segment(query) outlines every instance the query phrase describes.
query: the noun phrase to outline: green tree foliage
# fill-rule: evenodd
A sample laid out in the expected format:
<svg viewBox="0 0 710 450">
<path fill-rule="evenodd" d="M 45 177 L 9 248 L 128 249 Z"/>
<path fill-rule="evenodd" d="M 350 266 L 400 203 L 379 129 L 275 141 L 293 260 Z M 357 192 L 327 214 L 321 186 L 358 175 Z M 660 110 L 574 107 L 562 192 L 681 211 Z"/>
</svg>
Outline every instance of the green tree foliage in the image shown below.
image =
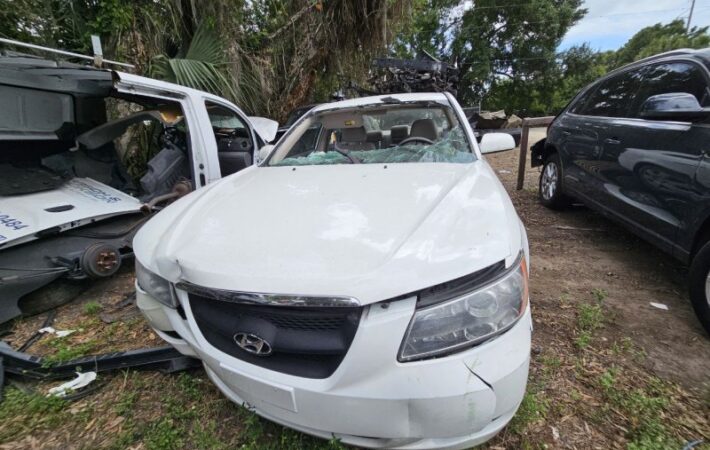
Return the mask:
<svg viewBox="0 0 710 450">
<path fill-rule="evenodd" d="M 366 78 L 371 57 L 381 53 L 397 34 L 409 2 L 404 0 L 229 0 L 158 0 L 125 2 L 120 0 L 0 0 L 0 32 L 1 36 L 83 53 L 90 53 L 90 34 L 97 34 L 102 38 L 105 57 L 135 63 L 138 71 L 210 91 L 232 99 L 250 113 L 283 119 L 288 110 L 304 103 L 327 99 L 333 90 L 348 80 Z"/>
<path fill-rule="evenodd" d="M 180 51 L 176 57 L 171 58 L 163 54 L 155 56 L 152 60 L 148 72 L 153 77 L 201 90 L 217 93 L 234 98 L 236 95 L 232 89 L 232 85 L 221 70 L 219 66 L 225 63 L 225 53 L 222 44 L 212 27 L 203 22 L 193 36 L 188 47 L 184 52 Z"/>
<path fill-rule="evenodd" d="M 627 64 L 643 58 L 667 51 L 682 48 L 702 48 L 710 46 L 710 36 L 708 32 L 708 27 L 694 27 L 686 34 L 686 26 L 683 20 L 676 20 L 664 25 L 659 23 L 645 28 L 636 33 L 624 46 L 617 51 L 610 62 L 615 67 Z"/>
</svg>

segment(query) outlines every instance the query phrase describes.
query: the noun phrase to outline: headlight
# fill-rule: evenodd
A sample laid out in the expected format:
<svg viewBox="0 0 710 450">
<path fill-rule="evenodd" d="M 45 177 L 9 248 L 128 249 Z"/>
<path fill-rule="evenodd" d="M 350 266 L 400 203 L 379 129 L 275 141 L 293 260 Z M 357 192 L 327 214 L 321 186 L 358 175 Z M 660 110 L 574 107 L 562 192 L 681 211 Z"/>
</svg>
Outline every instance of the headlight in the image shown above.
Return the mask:
<svg viewBox="0 0 710 450">
<path fill-rule="evenodd" d="M 513 268 L 492 283 L 443 303 L 421 309 L 416 311 L 403 341 L 398 359 L 403 362 L 443 355 L 478 344 L 506 331 L 516 323 L 526 310 L 528 298 L 527 277 L 525 259 L 522 255 Z"/>
<path fill-rule="evenodd" d="M 169 282 L 147 269 L 136 259 L 135 262 L 136 278 L 138 286 L 153 297 L 154 299 L 167 306 L 173 308 L 177 308 L 177 302 L 172 292 L 172 288 Z"/>
</svg>

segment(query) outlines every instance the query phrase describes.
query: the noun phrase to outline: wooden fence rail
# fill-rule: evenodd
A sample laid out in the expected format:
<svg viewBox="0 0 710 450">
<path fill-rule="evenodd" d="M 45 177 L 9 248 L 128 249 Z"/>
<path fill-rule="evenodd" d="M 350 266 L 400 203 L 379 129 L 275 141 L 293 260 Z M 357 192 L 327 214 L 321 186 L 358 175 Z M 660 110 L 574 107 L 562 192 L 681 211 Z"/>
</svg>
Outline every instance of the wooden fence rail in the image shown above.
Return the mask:
<svg viewBox="0 0 710 450">
<path fill-rule="evenodd" d="M 536 127 L 545 127 L 549 125 L 555 117 L 553 116 L 545 116 L 547 117 L 525 118 L 522 123 L 522 133 L 520 143 L 519 155 L 518 176 L 516 189 L 520 190 L 523 188 L 529 142 L 529 129 Z"/>
</svg>

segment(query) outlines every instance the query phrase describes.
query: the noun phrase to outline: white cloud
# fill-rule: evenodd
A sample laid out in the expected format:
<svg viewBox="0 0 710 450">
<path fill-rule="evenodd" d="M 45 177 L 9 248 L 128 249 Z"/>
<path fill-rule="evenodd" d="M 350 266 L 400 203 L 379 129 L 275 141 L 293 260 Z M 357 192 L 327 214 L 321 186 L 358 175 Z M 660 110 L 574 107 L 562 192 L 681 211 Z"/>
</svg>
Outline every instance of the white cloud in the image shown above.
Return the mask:
<svg viewBox="0 0 710 450">
<path fill-rule="evenodd" d="M 570 29 L 563 41 L 561 48 L 566 48 L 572 45 L 589 42 L 592 47 L 603 50 L 615 49 L 622 45 L 634 34 L 642 28 L 658 23 L 667 23 L 678 18 L 686 20 L 690 7 L 690 0 L 656 0 L 652 2 L 647 2 L 615 0 L 586 0 L 584 6 L 588 11 L 587 15 L 577 25 Z M 710 25 L 710 3 L 703 0 L 696 0 L 696 5 L 691 25 L 698 26 L 705 26 Z"/>
</svg>

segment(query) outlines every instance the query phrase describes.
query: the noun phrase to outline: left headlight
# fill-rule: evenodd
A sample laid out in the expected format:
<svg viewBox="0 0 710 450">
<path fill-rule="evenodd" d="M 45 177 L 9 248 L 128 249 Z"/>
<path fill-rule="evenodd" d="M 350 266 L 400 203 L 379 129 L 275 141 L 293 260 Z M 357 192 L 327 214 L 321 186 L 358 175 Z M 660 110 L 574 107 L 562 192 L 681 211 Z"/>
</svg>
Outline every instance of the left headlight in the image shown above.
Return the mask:
<svg viewBox="0 0 710 450">
<path fill-rule="evenodd" d="M 489 284 L 445 302 L 421 309 L 416 311 L 403 341 L 398 359 L 402 362 L 439 356 L 461 350 L 483 342 L 508 330 L 519 320 L 526 310 L 528 298 L 527 273 L 525 259 L 522 254 L 514 266 L 499 278 Z"/>
<path fill-rule="evenodd" d="M 177 302 L 173 294 L 172 288 L 169 282 L 146 268 L 136 259 L 135 264 L 136 278 L 138 286 L 153 297 L 154 299 L 167 306 L 173 308 L 177 308 Z"/>
</svg>

